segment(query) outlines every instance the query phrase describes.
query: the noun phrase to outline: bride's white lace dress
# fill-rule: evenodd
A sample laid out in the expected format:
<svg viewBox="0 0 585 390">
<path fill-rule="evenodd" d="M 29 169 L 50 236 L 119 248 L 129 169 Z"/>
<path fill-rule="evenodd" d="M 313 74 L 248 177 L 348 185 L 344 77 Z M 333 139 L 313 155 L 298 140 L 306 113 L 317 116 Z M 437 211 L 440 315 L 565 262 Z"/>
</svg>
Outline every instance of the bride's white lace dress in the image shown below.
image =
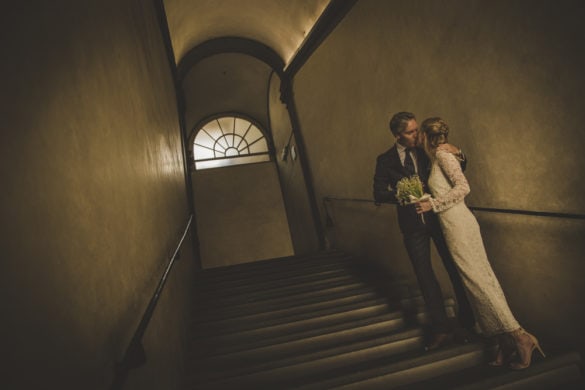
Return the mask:
<svg viewBox="0 0 585 390">
<path fill-rule="evenodd" d="M 464 283 L 479 326 L 482 332 L 487 335 L 492 335 L 515 330 L 520 327 L 510 310 L 504 294 L 488 260 L 484 247 L 478 223 L 474 216 L 464 203 L 464 198 L 470 191 L 468 183 L 461 169 L 460 163 L 454 155 L 438 150 L 433 161 L 428 183 L 432 194 L 431 202 L 434 212 L 438 215 L 447 244 L 462 277 Z"/>
</svg>

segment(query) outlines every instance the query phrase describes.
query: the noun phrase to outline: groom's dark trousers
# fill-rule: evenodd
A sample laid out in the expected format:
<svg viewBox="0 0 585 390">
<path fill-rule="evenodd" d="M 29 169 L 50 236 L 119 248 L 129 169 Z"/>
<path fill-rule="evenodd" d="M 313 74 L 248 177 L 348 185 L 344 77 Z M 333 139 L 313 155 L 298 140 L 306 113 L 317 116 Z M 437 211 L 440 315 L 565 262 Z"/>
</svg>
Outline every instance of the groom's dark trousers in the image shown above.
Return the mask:
<svg viewBox="0 0 585 390">
<path fill-rule="evenodd" d="M 424 222 L 420 215 L 416 213 L 414 205 L 401 206 L 397 206 L 398 220 L 406 248 L 421 290 L 430 318 L 433 330 L 438 333 L 449 333 L 454 326 L 449 322 L 445 311 L 444 300 L 440 286 L 432 267 L 430 245 L 432 239 L 445 267 L 453 286 L 459 308 L 458 315 L 461 326 L 469 329 L 474 325 L 475 319 L 470 305 L 459 273 L 448 249 L 437 217 L 433 212 L 424 213 Z M 397 200 L 392 189 L 396 189 L 396 183 L 404 177 L 409 176 L 409 172 L 402 166 L 396 147 L 394 146 L 378 157 L 374 179 L 374 199 L 379 203 Z M 430 166 L 428 158 L 422 150 L 416 149 L 416 156 L 418 175 L 426 186 Z"/>
</svg>

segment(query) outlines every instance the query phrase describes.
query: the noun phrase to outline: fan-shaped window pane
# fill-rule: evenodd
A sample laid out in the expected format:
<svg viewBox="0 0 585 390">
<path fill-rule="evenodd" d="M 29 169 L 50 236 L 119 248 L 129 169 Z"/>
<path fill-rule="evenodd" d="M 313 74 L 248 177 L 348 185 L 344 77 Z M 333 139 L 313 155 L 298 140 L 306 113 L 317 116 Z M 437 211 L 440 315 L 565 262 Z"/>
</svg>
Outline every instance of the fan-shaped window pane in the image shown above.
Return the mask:
<svg viewBox="0 0 585 390">
<path fill-rule="evenodd" d="M 219 124 L 216 120 L 214 120 L 204 125 L 202 129 L 214 139 L 216 139 L 222 135 L 223 135 L 220 129 Z"/>
<path fill-rule="evenodd" d="M 255 126 L 251 126 L 251 127 L 246 138 L 249 142 L 250 143 L 260 138 L 263 138 L 263 135 L 261 131 Z"/>
<path fill-rule="evenodd" d="M 232 117 L 221 117 L 223 118 L 218 118 L 217 121 L 220 127 L 221 131 L 225 134 L 229 133 L 233 133 L 234 123 L 234 118 Z"/>
<path fill-rule="evenodd" d="M 194 154 L 198 156 L 202 159 L 211 159 L 215 157 L 214 150 L 209 148 L 200 146 L 198 145 L 194 145 Z"/>
<path fill-rule="evenodd" d="M 195 137 L 193 147 L 193 151 L 196 169 L 205 169 L 233 165 L 270 161 L 268 143 L 261 130 L 245 119 L 231 116 L 214 119 L 202 126 Z"/>
<path fill-rule="evenodd" d="M 200 131 L 198 135 L 197 140 L 195 144 L 202 147 L 214 149 L 213 148 L 215 142 L 214 140 L 211 136 L 210 137 L 206 131 Z"/>
<path fill-rule="evenodd" d="M 257 141 L 249 146 L 250 153 L 259 153 L 263 150 L 265 150 L 267 149 L 266 140 L 263 138 Z"/>
<path fill-rule="evenodd" d="M 235 123 L 235 133 L 243 137 L 251 126 L 253 126 L 251 123 L 245 120 L 239 119 L 241 118 L 236 118 Z"/>
</svg>

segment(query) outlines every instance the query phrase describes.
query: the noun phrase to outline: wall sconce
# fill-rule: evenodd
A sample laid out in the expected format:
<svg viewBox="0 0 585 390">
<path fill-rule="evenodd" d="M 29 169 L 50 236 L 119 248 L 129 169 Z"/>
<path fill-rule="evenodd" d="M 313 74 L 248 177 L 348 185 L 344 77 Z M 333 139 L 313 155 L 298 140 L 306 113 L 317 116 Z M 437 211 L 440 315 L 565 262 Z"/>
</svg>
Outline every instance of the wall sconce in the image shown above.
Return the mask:
<svg viewBox="0 0 585 390">
<path fill-rule="evenodd" d="M 293 161 L 296 160 L 297 156 L 296 148 L 295 145 L 291 145 L 290 149 L 291 157 Z"/>
<path fill-rule="evenodd" d="M 287 145 L 285 145 L 282 150 L 281 153 L 281 161 L 286 161 L 288 156 L 289 146 Z"/>
</svg>

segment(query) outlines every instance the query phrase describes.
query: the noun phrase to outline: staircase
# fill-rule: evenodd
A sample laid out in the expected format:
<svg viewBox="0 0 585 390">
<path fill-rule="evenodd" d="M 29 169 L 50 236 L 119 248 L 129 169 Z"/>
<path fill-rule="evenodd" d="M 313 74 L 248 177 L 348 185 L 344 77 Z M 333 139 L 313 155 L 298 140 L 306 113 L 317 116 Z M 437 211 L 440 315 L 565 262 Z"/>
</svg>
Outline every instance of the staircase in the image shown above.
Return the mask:
<svg viewBox="0 0 585 390">
<path fill-rule="evenodd" d="M 202 271 L 196 279 L 197 302 L 193 312 L 192 336 L 187 363 L 188 389 L 480 389 L 584 389 L 582 361 L 578 353 L 549 353 L 546 359 L 537 359 L 529 369 L 517 372 L 504 368 L 492 368 L 485 364 L 489 351 L 485 341 L 479 339 L 467 344 L 453 344 L 432 352 L 423 352 L 425 314 L 423 302 L 416 289 L 401 281 L 392 282 L 360 264 L 359 260 L 335 251 L 328 251 L 306 256 L 289 257 Z M 452 299 L 445 302 L 448 313 L 454 314 Z"/>
</svg>

